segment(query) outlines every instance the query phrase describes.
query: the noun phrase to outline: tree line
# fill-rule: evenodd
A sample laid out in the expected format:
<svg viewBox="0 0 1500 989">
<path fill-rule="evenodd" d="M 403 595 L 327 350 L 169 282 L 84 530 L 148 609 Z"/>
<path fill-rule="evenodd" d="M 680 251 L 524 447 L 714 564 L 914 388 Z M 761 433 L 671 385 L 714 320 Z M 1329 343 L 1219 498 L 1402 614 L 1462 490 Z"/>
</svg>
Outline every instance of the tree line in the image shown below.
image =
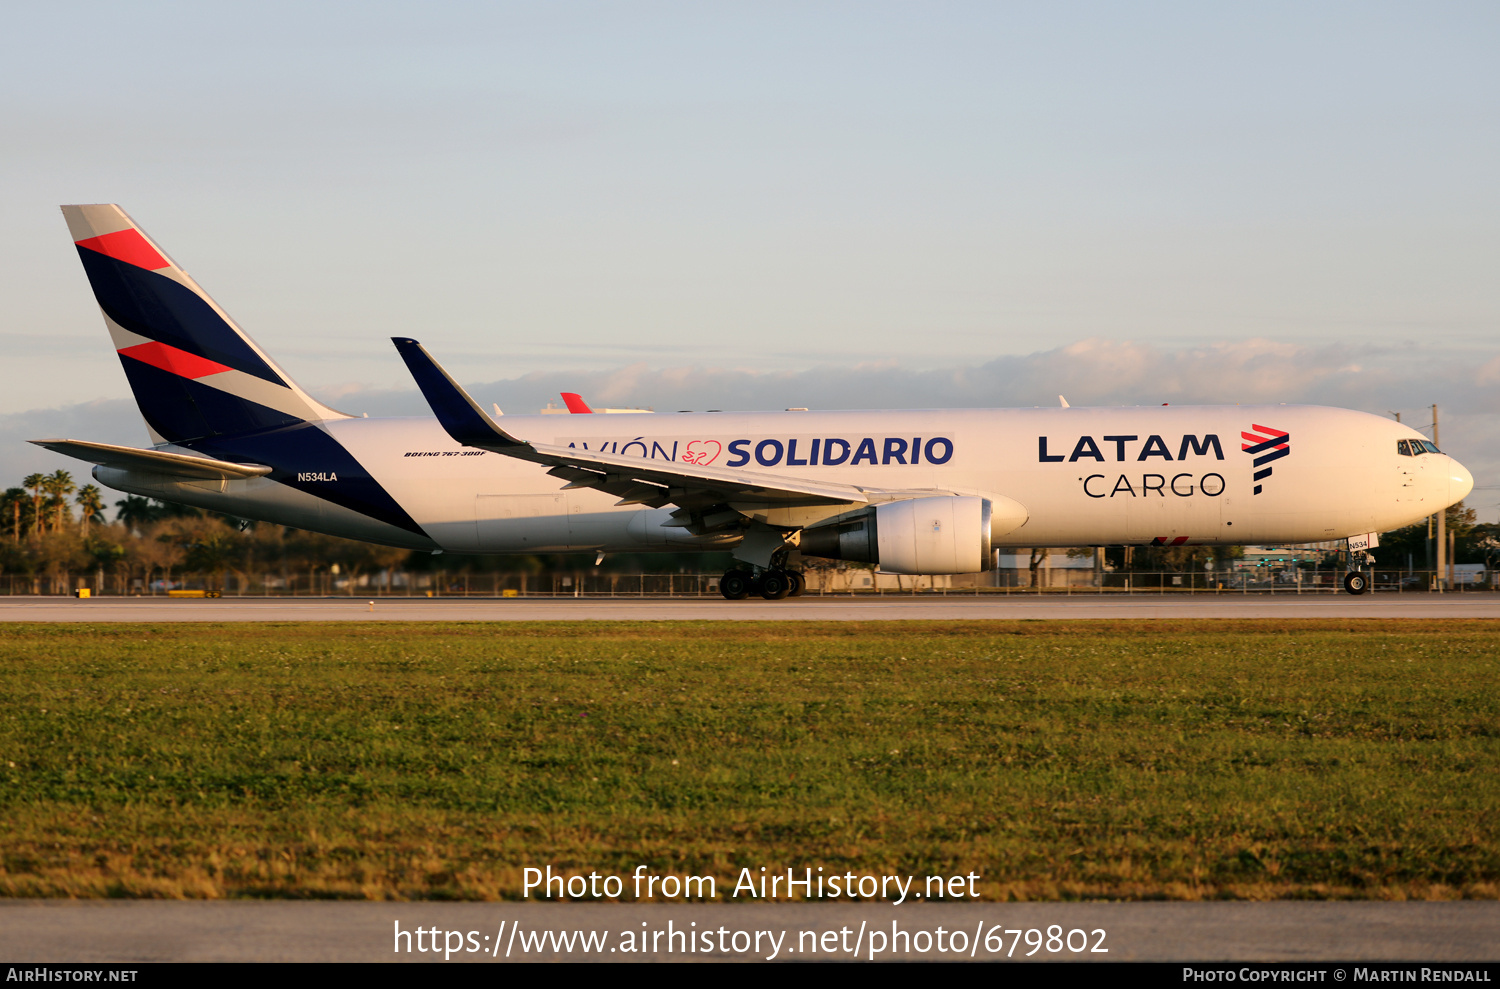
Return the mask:
<svg viewBox="0 0 1500 989">
<path fill-rule="evenodd" d="M 228 572 L 258 576 L 325 570 L 338 563 L 341 572 L 353 575 L 405 563 L 410 552 L 273 525 L 261 524 L 131 495 L 115 502 L 115 519 L 106 518 L 104 495 L 94 483 L 78 486 L 68 471 L 60 470 L 50 474 L 33 474 L 0 495 L 0 572 L 48 583 L 53 593 L 67 592 L 70 577 L 107 575 L 114 586 L 130 587 L 191 573 L 221 578 Z"/>
<path fill-rule="evenodd" d="M 78 485 L 67 470 L 32 474 L 0 495 L 0 573 L 51 582 L 52 593 L 65 593 L 73 575 L 107 575 L 114 586 L 131 587 L 190 573 L 221 582 L 226 573 L 259 579 L 329 571 L 357 581 L 362 575 L 395 570 L 412 572 L 563 573 L 595 569 L 592 555 L 564 554 L 515 557 L 434 555 L 237 518 L 135 496 L 115 501 L 115 519 L 107 519 L 104 495 L 96 484 Z M 1476 523 L 1474 511 L 1459 504 L 1447 509 L 1447 529 L 1454 534 L 1455 563 L 1481 563 L 1492 570 L 1500 566 L 1500 525 Z M 716 572 L 731 566 L 729 553 L 685 554 L 612 554 L 601 569 L 613 573 Z M 1232 547 L 1186 547 L 1111 552 L 1111 562 L 1126 570 L 1196 570 L 1200 553 L 1212 553 L 1224 564 L 1235 555 Z M 1431 550 L 1426 522 L 1384 534 L 1375 553 L 1379 568 L 1430 570 Z"/>
</svg>

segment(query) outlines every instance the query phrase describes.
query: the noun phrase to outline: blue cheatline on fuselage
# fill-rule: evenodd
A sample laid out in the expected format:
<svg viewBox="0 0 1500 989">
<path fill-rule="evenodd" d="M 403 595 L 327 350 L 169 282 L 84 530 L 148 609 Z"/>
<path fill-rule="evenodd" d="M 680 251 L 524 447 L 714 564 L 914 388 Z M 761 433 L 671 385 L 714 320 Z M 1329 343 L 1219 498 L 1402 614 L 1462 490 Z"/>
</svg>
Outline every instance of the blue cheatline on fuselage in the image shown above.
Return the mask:
<svg viewBox="0 0 1500 989">
<path fill-rule="evenodd" d="M 190 448 L 216 458 L 236 462 L 263 464 L 272 468 L 270 479 L 423 537 L 428 534 L 342 445 L 315 424 L 298 423 L 286 427 L 233 436 L 216 436 L 185 444 Z M 317 476 L 336 475 L 338 481 L 298 480 L 298 474 Z"/>
</svg>

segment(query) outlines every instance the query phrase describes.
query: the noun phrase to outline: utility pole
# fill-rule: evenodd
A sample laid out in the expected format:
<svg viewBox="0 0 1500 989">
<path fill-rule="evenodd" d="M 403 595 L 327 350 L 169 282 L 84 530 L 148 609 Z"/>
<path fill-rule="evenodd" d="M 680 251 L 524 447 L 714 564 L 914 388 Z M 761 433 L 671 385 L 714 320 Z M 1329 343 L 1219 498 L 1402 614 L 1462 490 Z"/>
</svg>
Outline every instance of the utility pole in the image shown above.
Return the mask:
<svg viewBox="0 0 1500 989">
<path fill-rule="evenodd" d="M 1435 553 L 1438 586 L 1440 590 L 1446 587 L 1446 573 L 1445 558 L 1447 554 L 1446 523 L 1446 508 L 1442 507 L 1436 514 Z M 1432 404 L 1432 416 L 1433 444 L 1441 449 L 1441 444 L 1439 438 L 1439 422 L 1438 405 Z"/>
</svg>

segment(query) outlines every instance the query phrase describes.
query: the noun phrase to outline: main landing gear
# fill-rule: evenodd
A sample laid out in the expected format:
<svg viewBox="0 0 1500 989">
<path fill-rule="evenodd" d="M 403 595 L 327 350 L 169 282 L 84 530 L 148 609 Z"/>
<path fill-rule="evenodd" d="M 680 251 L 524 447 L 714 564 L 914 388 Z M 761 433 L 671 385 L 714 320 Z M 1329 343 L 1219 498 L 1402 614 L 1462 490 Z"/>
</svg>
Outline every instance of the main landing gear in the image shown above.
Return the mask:
<svg viewBox="0 0 1500 989">
<path fill-rule="evenodd" d="M 757 594 L 769 601 L 801 596 L 805 587 L 805 579 L 801 573 L 793 570 L 771 569 L 762 571 L 757 574 L 747 570 L 736 569 L 728 572 L 721 577 L 719 587 L 722 595 L 729 600 L 739 600 Z"/>
</svg>

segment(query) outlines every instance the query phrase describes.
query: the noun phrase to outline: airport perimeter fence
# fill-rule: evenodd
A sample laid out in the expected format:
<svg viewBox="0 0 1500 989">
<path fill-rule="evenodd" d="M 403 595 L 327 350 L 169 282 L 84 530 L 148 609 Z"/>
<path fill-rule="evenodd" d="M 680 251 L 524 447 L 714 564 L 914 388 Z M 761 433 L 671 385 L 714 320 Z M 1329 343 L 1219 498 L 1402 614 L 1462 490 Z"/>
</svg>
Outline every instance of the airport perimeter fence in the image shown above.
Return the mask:
<svg viewBox="0 0 1500 989">
<path fill-rule="evenodd" d="M 540 574 L 388 571 L 354 575 L 317 571 L 285 574 L 189 573 L 149 579 L 105 572 L 90 574 L 0 574 L 0 594 L 11 596 L 206 597 L 350 597 L 381 598 L 517 597 L 660 598 L 719 597 L 719 573 L 604 573 L 592 571 Z M 1240 570 L 1194 572 L 1053 570 L 1032 575 L 1028 570 L 1005 569 L 965 575 L 912 577 L 851 568 L 841 570 L 807 569 L 806 596 L 952 596 L 1221 595 L 1230 594 L 1309 595 L 1342 593 L 1343 569 L 1262 571 Z M 1437 571 L 1368 570 L 1370 593 L 1494 593 L 1500 571 L 1455 573 L 1443 581 Z"/>
</svg>

